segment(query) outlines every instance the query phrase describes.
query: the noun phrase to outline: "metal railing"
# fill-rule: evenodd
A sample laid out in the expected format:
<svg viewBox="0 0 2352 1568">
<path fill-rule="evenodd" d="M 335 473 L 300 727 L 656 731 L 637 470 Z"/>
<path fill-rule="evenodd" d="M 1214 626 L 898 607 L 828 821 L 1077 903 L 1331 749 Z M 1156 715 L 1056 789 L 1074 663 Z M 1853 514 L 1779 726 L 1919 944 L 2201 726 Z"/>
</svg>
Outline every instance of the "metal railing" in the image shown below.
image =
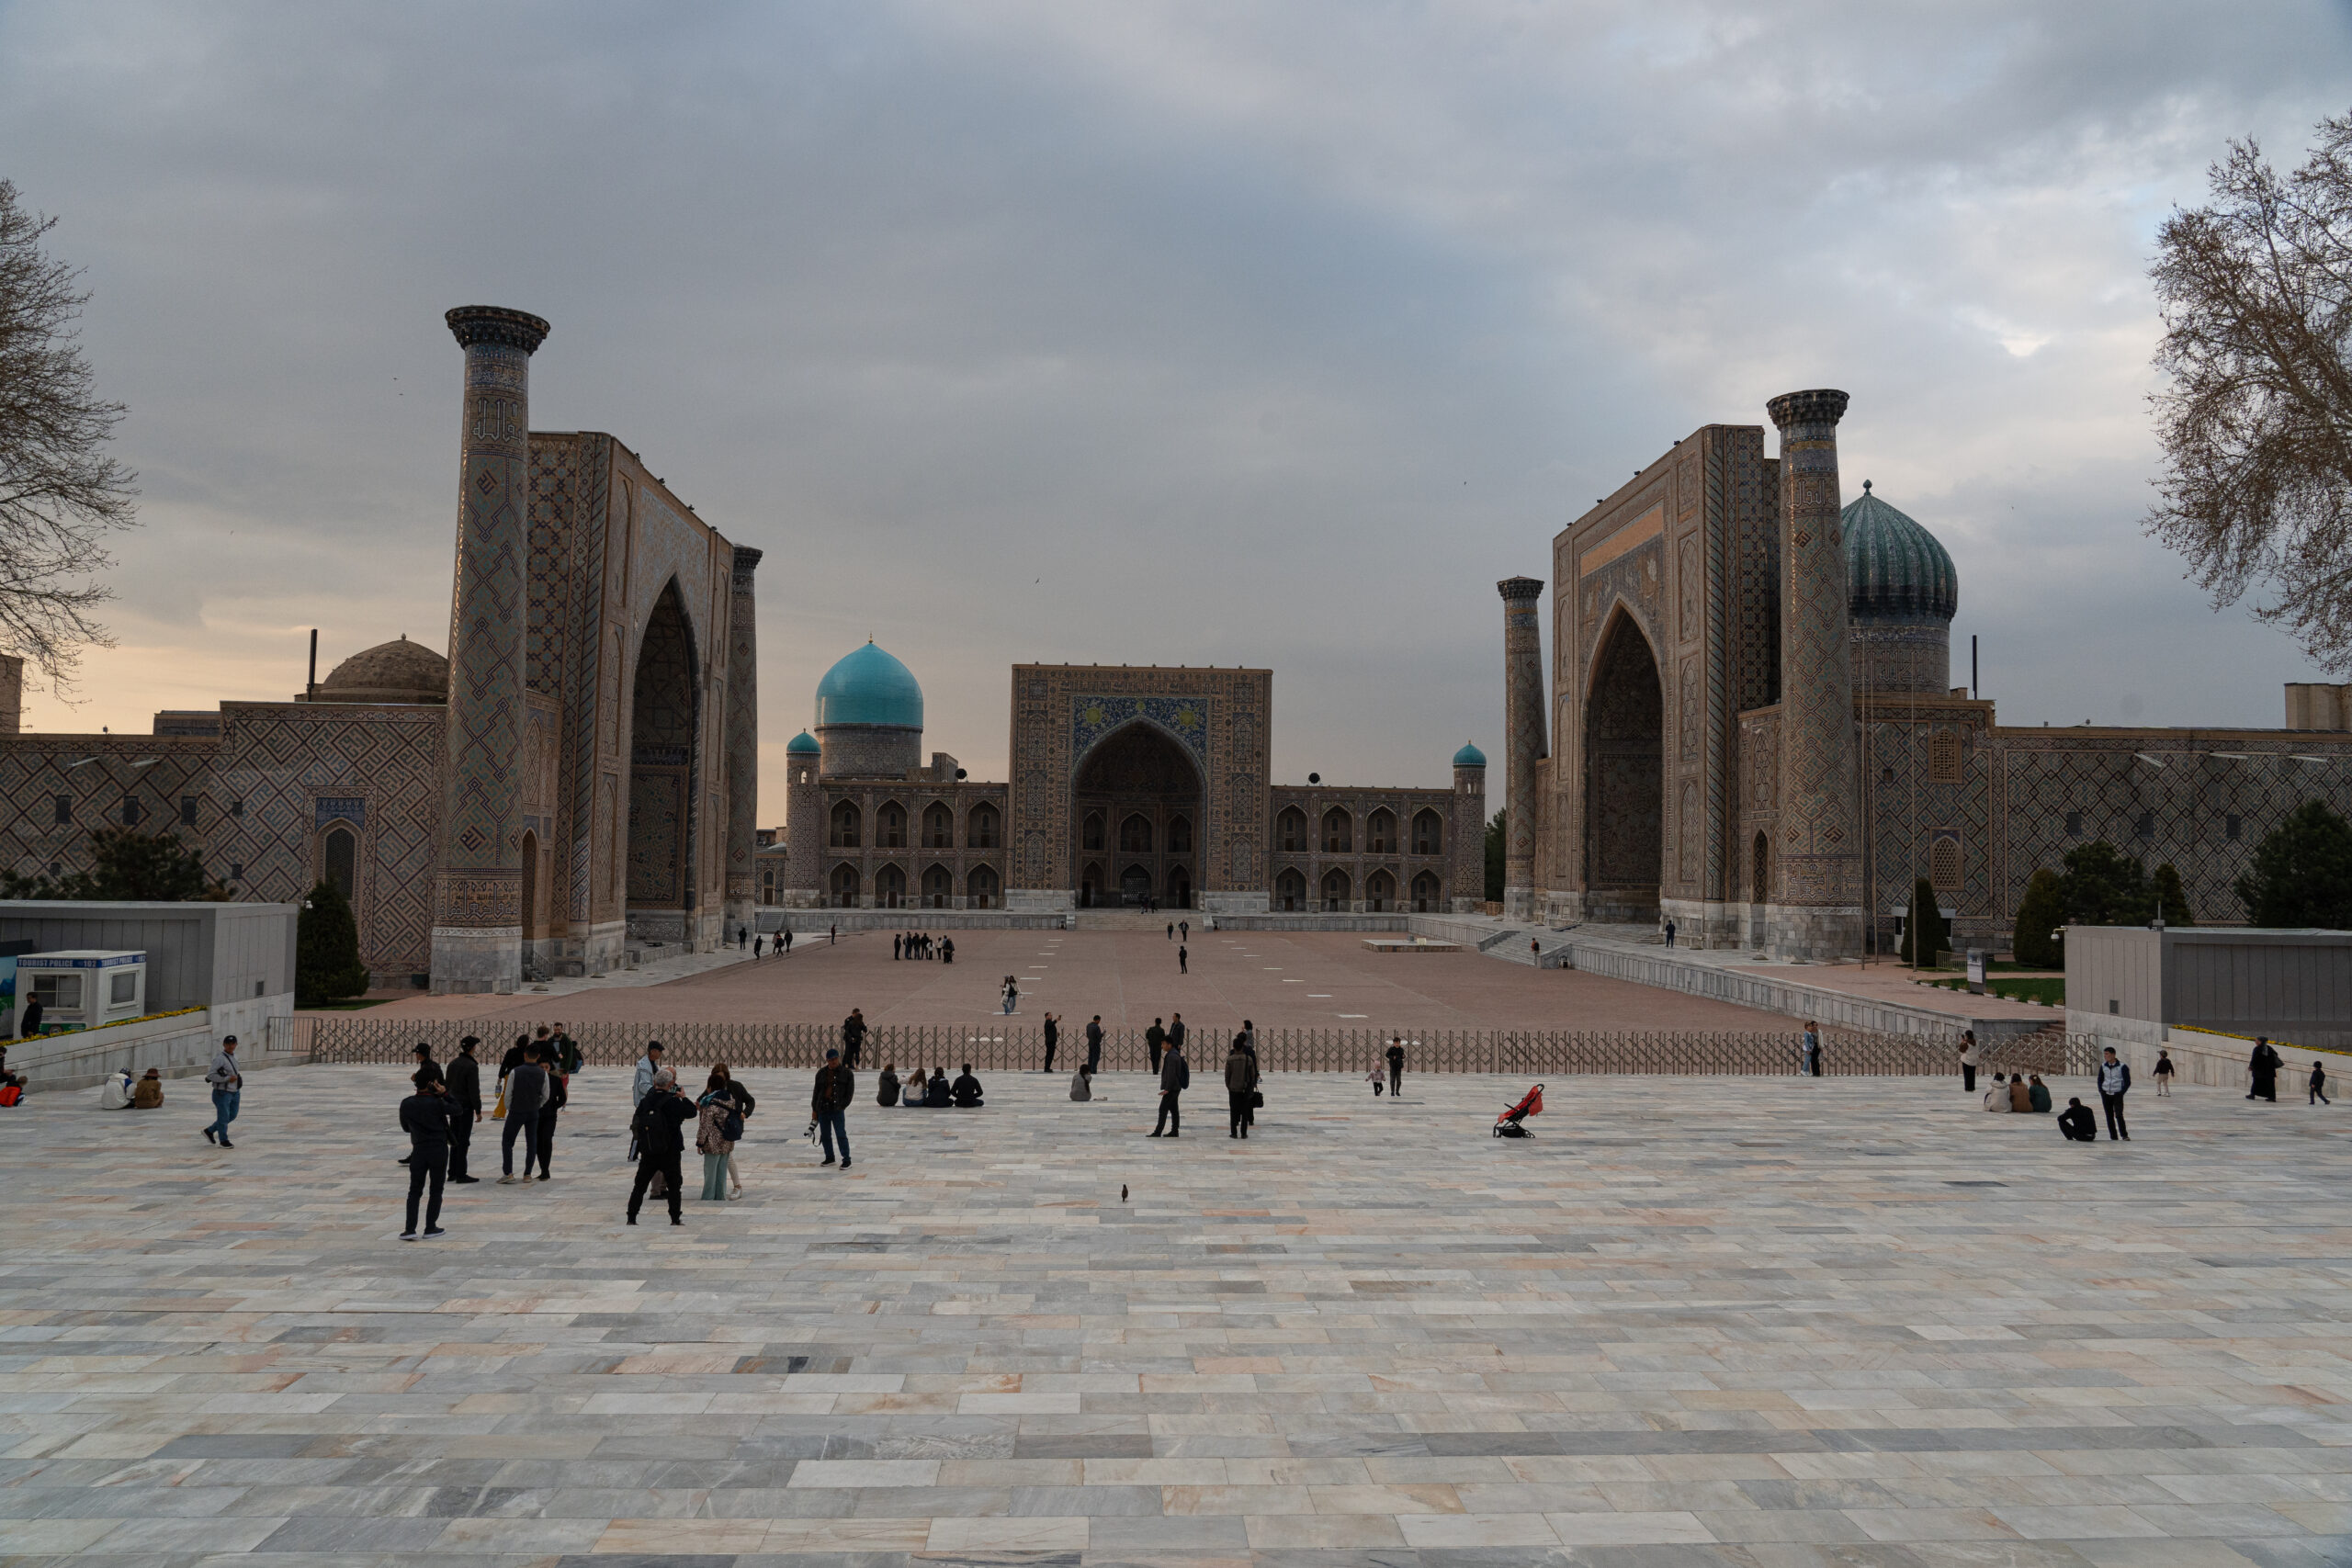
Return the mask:
<svg viewBox="0 0 2352 1568">
<path fill-rule="evenodd" d="M 1370 1072 L 1396 1037 L 1406 1043 L 1408 1071 L 1419 1073 L 1496 1073 L 1521 1076 L 1598 1074 L 1793 1076 L 1801 1072 L 1802 1032 L 1313 1029 L 1260 1029 L 1255 1037 L 1261 1070 L 1288 1072 Z M 672 1065 L 815 1069 L 842 1039 L 836 1023 L 592 1023 L 575 1025 L 571 1034 L 589 1065 L 633 1065 L 649 1040 L 660 1040 Z M 480 1037 L 477 1055 L 494 1064 L 521 1033 L 536 1034 L 537 1021 L 370 1019 L 363 1016 L 309 1019 L 308 1060 L 319 1063 L 405 1063 L 420 1041 L 446 1062 L 466 1034 Z M 1043 1031 L 1039 1023 L 1008 1021 L 959 1025 L 877 1025 L 867 1028 L 860 1067 L 953 1067 L 969 1061 L 977 1071 L 1035 1069 L 1044 1064 Z M 1827 1076 L 1928 1076 L 1957 1073 L 1957 1038 L 1831 1031 L 1824 1032 L 1823 1071 Z M 2063 1063 L 2063 1047 L 2007 1042 L 1982 1054 L 2005 1070 L 2055 1072 Z M 1111 1072 L 1148 1069 L 1143 1030 L 1124 1027 L 1105 1031 L 1101 1067 Z M 1218 1026 L 1192 1029 L 1186 1045 L 1196 1072 L 1219 1068 L 1235 1031 Z M 1055 1058 L 1057 1067 L 1073 1070 L 1087 1055 L 1082 1026 L 1063 1028 Z"/>
</svg>

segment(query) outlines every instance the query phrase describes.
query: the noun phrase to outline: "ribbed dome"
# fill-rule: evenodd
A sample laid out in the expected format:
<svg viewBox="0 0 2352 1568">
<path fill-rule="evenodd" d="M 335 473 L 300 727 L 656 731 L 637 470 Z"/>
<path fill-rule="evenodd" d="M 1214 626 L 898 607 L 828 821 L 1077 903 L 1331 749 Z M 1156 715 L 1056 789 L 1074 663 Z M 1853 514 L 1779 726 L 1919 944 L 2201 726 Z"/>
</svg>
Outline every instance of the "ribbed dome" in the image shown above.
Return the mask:
<svg viewBox="0 0 2352 1568">
<path fill-rule="evenodd" d="M 319 683 L 318 700 L 354 703 L 447 703 L 450 670 L 447 659 L 423 645 L 410 642 L 403 637 L 363 650 L 343 660 Z"/>
<path fill-rule="evenodd" d="M 924 719 L 922 690 L 910 670 L 899 660 L 869 642 L 839 660 L 823 677 L 817 689 L 816 728 L 847 725 L 887 726 L 921 729 Z"/>
<path fill-rule="evenodd" d="M 1483 768 L 1487 765 L 1487 759 L 1484 753 L 1473 744 L 1466 743 L 1453 756 L 1452 765 L 1456 768 L 1473 767 Z"/>
<path fill-rule="evenodd" d="M 818 741 L 804 729 L 786 745 L 787 755 L 816 755 L 820 753 L 821 749 Z"/>
<path fill-rule="evenodd" d="M 1949 623 L 1957 611 L 1957 573 L 1951 557 L 1925 526 L 1873 495 L 1866 479 L 1863 496 L 1844 508 L 1841 514 L 1849 569 L 1850 615 L 1857 619 L 1933 617 Z"/>
</svg>

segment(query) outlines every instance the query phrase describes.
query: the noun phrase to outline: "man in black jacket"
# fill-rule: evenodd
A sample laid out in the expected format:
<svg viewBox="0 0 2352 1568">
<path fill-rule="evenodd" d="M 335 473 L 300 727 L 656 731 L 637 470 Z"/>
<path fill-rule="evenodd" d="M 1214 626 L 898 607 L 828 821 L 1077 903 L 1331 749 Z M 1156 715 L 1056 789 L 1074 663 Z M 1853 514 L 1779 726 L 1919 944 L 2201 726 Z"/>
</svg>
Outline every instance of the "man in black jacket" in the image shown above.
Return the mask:
<svg viewBox="0 0 2352 1568">
<path fill-rule="evenodd" d="M 839 1166 L 844 1170 L 852 1165 L 846 1132 L 845 1111 L 854 1096 L 854 1075 L 842 1059 L 842 1052 L 829 1049 L 825 1066 L 817 1072 L 812 1091 L 811 1116 L 820 1128 L 825 1155 L 822 1165 L 836 1164 L 835 1139 L 839 1140 Z"/>
<path fill-rule="evenodd" d="M 430 1197 L 425 1210 L 424 1234 L 427 1238 L 444 1235 L 438 1222 L 448 1163 L 452 1107 L 444 1095 L 437 1073 L 429 1067 L 418 1069 L 413 1079 L 416 1092 L 401 1102 L 399 1122 L 412 1139 L 411 1173 L 402 1240 L 417 1240 L 418 1202 L 429 1182 Z"/>
<path fill-rule="evenodd" d="M 2063 1137 L 2068 1141 L 2097 1142 L 2096 1122 L 2091 1112 L 2083 1103 L 2079 1097 L 2070 1098 L 2069 1109 L 2059 1116 L 2058 1122 Z"/>
<path fill-rule="evenodd" d="M 469 1035 L 460 1041 L 458 1054 L 448 1063 L 445 1076 L 446 1091 L 451 1105 L 448 1179 L 452 1183 L 473 1183 L 480 1179 L 468 1173 L 467 1159 L 472 1126 L 481 1119 L 482 1109 L 478 1062 L 474 1054 L 480 1039 Z"/>
<path fill-rule="evenodd" d="M 502 1135 L 502 1185 L 514 1183 L 513 1150 L 518 1137 L 522 1140 L 525 1152 L 525 1179 L 528 1179 L 536 1148 L 538 1113 L 548 1098 L 548 1076 L 533 1054 L 525 1054 L 506 1076 L 506 1115 Z"/>
<path fill-rule="evenodd" d="M 961 1074 L 952 1084 L 952 1094 L 956 1108 L 975 1108 L 983 1104 L 982 1086 L 973 1074 L 971 1065 L 967 1062 L 961 1065 Z"/>
<path fill-rule="evenodd" d="M 860 1009 L 854 1009 L 842 1026 L 842 1056 L 844 1066 L 853 1072 L 856 1068 L 867 1028 Z"/>
<path fill-rule="evenodd" d="M 568 1084 L 558 1069 L 556 1051 L 551 1041 L 535 1047 L 536 1058 L 547 1077 L 547 1091 L 537 1114 L 531 1149 L 526 1153 L 525 1177 L 529 1178 L 531 1162 L 530 1152 L 536 1152 L 541 1181 L 551 1179 L 551 1157 L 560 1112 L 568 1102 Z"/>
<path fill-rule="evenodd" d="M 432 1074 L 438 1079 L 439 1070 L 432 1056 L 432 1047 L 428 1042 L 421 1041 L 413 1049 L 413 1082 L 417 1081 L 415 1074 Z M 413 1154 L 412 1150 L 412 1156 L 401 1156 L 397 1163 L 403 1166 L 411 1165 Z"/>
<path fill-rule="evenodd" d="M 648 1188 L 656 1173 L 664 1178 L 666 1198 L 673 1225 L 683 1224 L 681 1158 L 684 1147 L 682 1123 L 698 1117 L 695 1103 L 677 1091 L 675 1075 L 670 1068 L 658 1070 L 651 1086 L 633 1116 L 632 1130 L 640 1154 L 627 1212 L 627 1224 L 636 1225 Z"/>
<path fill-rule="evenodd" d="M 1057 1015 L 1048 1012 L 1044 1015 L 1043 1031 L 1044 1050 L 1045 1054 L 1042 1071 L 1050 1074 L 1053 1069 L 1054 1057 L 1058 1044 L 1059 1027 Z"/>
<path fill-rule="evenodd" d="M 1099 1072 L 1102 1049 L 1103 1032 L 1100 1015 L 1094 1015 L 1086 1027 L 1085 1035 L 1087 1049 L 1087 1066 L 1090 1072 Z"/>
<path fill-rule="evenodd" d="M 1171 1041 L 1163 1055 L 1159 1081 L 1161 1089 L 1158 1120 L 1150 1137 L 1181 1137 L 1181 1094 L 1189 1085 L 1189 1067 L 1182 1048 Z"/>
</svg>

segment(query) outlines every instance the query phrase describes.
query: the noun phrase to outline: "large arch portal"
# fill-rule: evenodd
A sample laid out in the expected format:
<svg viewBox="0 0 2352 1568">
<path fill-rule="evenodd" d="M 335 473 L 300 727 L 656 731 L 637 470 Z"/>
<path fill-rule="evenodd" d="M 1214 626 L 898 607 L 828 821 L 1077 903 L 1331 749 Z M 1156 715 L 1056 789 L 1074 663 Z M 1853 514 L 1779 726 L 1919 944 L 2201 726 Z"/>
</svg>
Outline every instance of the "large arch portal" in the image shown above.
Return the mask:
<svg viewBox="0 0 2352 1568">
<path fill-rule="evenodd" d="M 1073 843 L 1073 863 L 1095 864 L 1084 852 L 1102 849 L 1101 840 L 1086 842 L 1088 822 L 1112 824 L 1119 845 L 1117 883 L 1081 878 L 1078 899 L 1082 907 L 1105 900 L 1133 904 L 1152 897 L 1170 908 L 1188 907 L 1197 877 L 1193 851 L 1204 796 L 1203 777 L 1189 753 L 1158 727 L 1137 719 L 1105 738 L 1082 761 L 1074 784 L 1071 816 L 1080 840 Z"/>
<path fill-rule="evenodd" d="M 650 942 L 676 942 L 688 940 L 693 928 L 695 891 L 695 850 L 699 825 L 699 673 L 693 633 L 673 579 L 658 599 L 642 636 L 631 688 L 628 866 L 628 931 L 631 937 Z"/>
<path fill-rule="evenodd" d="M 1588 919 L 1603 921 L 1654 923 L 1658 917 L 1662 852 L 1663 701 L 1657 663 L 1645 636 L 1621 607 L 1602 632 L 1585 711 L 1584 777 Z"/>
</svg>

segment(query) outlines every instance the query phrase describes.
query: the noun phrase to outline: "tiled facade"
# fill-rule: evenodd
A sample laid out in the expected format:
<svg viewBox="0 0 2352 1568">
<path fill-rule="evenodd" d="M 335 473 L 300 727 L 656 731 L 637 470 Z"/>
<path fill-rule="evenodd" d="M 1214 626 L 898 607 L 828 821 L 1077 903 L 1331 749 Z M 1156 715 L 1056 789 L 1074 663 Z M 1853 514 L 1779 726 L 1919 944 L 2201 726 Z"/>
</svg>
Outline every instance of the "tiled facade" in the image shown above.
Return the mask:
<svg viewBox="0 0 2352 1568">
<path fill-rule="evenodd" d="M 1890 625 L 1832 624 L 1824 607 L 1848 603 L 1832 422 L 1804 425 L 1815 471 L 1798 505 L 1758 427 L 1704 426 L 1553 539 L 1550 660 L 1529 675 L 1521 632 L 1506 626 L 1506 697 L 1514 716 L 1533 698 L 1552 732 L 1548 752 L 1508 772 L 1507 808 L 1532 840 L 1528 912 L 1560 920 L 1677 920 L 1682 943 L 1822 956 L 1891 942 L 1917 876 L 1939 888 L 1962 943 L 2004 942 L 2028 879 L 2076 844 L 2103 837 L 2148 864 L 2175 863 L 2200 922 L 2244 919 L 2233 887 L 2261 836 L 2306 798 L 2352 813 L 2352 734 L 2341 729 L 2002 728 L 1990 704 L 1948 689 L 1946 643 L 1937 628 L 1899 626 L 1900 657 L 1884 655 Z M 1803 636 L 1792 632 L 1789 604 L 1804 592 Z M 2309 700 L 2290 716 L 2311 724 Z"/>
</svg>

